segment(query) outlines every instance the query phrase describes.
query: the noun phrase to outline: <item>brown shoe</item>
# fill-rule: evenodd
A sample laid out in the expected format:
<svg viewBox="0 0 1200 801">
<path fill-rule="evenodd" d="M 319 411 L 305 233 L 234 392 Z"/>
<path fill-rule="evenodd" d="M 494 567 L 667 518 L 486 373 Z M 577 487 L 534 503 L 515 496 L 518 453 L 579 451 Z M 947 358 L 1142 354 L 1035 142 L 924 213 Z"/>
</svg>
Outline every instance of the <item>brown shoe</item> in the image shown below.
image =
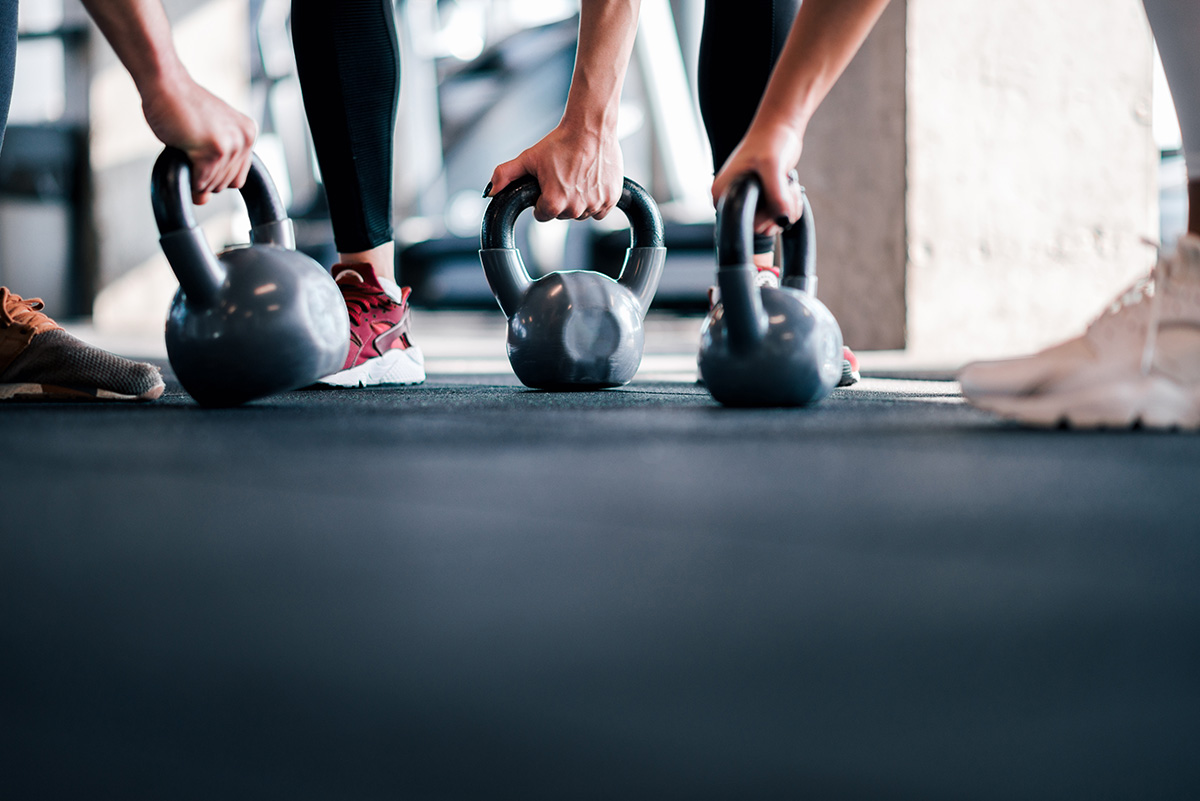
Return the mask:
<svg viewBox="0 0 1200 801">
<path fill-rule="evenodd" d="M 122 358 L 88 345 L 69 334 L 40 310 L 44 307 L 40 299 L 24 299 L 0 286 L 0 400 L 97 400 L 130 401 L 152 400 L 161 396 L 165 387 L 160 371 L 155 366 Z"/>
</svg>

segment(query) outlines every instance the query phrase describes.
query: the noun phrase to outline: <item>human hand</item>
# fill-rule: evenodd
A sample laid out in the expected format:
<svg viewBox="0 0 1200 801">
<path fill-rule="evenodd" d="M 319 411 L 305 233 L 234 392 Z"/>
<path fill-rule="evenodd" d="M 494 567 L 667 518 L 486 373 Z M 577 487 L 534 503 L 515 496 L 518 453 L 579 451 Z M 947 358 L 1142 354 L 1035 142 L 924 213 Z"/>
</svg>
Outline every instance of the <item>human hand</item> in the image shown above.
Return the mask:
<svg viewBox="0 0 1200 801">
<path fill-rule="evenodd" d="M 487 196 L 491 197 L 513 181 L 525 175 L 533 175 L 538 181 L 541 193 L 534 209 L 535 219 L 542 222 L 553 219 L 603 219 L 616 204 L 621 195 L 624 175 L 623 157 L 615 134 L 606 132 L 596 133 L 560 124 L 541 140 L 514 159 L 497 166 L 492 174 Z"/>
<path fill-rule="evenodd" d="M 142 92 L 143 113 L 153 133 L 162 143 L 182 149 L 190 160 L 193 200 L 197 205 L 206 203 L 210 195 L 228 188 L 239 188 L 244 185 L 251 165 L 252 148 L 257 134 L 257 126 L 253 119 L 239 112 L 197 84 L 188 76 L 169 84 Z"/>
<path fill-rule="evenodd" d="M 800 187 L 795 171 L 802 149 L 801 136 L 790 126 L 769 124 L 756 121 L 716 175 L 712 189 L 714 204 L 722 197 L 734 180 L 748 173 L 758 174 L 762 186 L 755 216 L 755 233 L 773 236 L 800 218 L 803 208 Z"/>
</svg>

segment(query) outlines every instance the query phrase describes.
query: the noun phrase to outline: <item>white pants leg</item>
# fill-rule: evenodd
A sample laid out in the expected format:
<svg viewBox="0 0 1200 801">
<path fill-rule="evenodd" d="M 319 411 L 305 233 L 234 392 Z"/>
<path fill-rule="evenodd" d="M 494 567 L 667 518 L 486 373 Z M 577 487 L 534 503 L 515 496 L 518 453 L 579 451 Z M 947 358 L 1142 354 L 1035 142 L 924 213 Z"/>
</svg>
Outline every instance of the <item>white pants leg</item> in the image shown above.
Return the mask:
<svg viewBox="0 0 1200 801">
<path fill-rule="evenodd" d="M 1200 180 L 1200 0 L 1142 0 L 1156 40 L 1166 76 L 1175 104 L 1182 135 L 1186 163 L 1190 180 Z"/>
</svg>

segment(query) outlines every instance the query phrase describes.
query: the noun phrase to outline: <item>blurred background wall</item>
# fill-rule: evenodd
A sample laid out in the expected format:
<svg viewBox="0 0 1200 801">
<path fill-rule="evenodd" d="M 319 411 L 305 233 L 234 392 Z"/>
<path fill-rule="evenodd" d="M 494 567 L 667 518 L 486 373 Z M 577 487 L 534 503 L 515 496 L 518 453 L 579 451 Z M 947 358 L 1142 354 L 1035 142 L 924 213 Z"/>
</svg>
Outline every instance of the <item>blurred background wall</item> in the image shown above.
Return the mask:
<svg viewBox="0 0 1200 801">
<path fill-rule="evenodd" d="M 861 349 L 907 349 L 948 360 L 1018 351 L 1048 343 L 1076 330 L 1155 257 L 1141 239 L 1171 238 L 1180 225 L 1181 169 L 1169 121 L 1169 99 L 1154 91 L 1153 46 L 1139 0 L 895 0 L 811 126 L 801 170 L 817 212 L 821 295 L 842 322 L 848 344 Z M 0 158 L 0 280 L 24 295 L 43 294 L 57 316 L 94 316 L 100 328 L 158 332 L 175 283 L 159 254 L 148 195 L 148 172 L 159 147 L 146 128 L 132 83 L 74 0 L 21 0 L 21 40 L 10 139 Z M 482 188 L 493 166 L 535 141 L 558 120 L 570 75 L 577 7 L 571 0 L 405 0 L 398 5 L 404 72 L 395 171 L 399 270 L 426 305 L 492 308 L 475 254 Z M 664 208 L 672 249 L 660 305 L 683 312 L 702 312 L 713 271 L 708 155 L 694 102 L 695 57 L 702 9 L 700 0 L 644 0 L 639 40 L 622 101 L 621 124 L 628 174 L 651 189 Z M 260 150 L 291 205 L 306 250 L 330 263 L 330 236 L 291 59 L 286 0 L 167 0 L 180 53 L 197 80 L 261 121 Z M 577 266 L 610 269 L 625 243 L 613 214 L 607 224 L 522 225 L 520 240 L 535 271 Z M 215 247 L 244 238 L 241 204 L 227 197 L 201 214 Z"/>
</svg>

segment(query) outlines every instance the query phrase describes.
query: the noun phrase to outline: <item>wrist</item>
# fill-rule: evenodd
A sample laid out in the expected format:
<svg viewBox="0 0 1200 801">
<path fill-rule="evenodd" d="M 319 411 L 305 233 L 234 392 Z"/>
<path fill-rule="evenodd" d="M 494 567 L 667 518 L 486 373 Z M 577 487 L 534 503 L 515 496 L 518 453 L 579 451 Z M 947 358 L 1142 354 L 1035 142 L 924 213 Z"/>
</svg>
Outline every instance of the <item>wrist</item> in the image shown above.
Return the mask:
<svg viewBox="0 0 1200 801">
<path fill-rule="evenodd" d="M 556 130 L 558 140 L 572 150 L 581 153 L 604 152 L 616 141 L 616 125 L 605 120 L 582 118 L 569 118 L 564 115 Z"/>
<path fill-rule="evenodd" d="M 186 91 L 192 82 L 191 76 L 173 51 L 165 54 L 147 53 L 143 62 L 129 71 L 143 99 L 159 96 L 176 96 Z"/>
<path fill-rule="evenodd" d="M 616 104 L 593 107 L 578 107 L 568 103 L 559 124 L 559 128 L 578 136 L 586 136 L 596 139 L 601 139 L 615 135 L 617 129 L 618 113 Z"/>
<path fill-rule="evenodd" d="M 798 145 L 802 143 L 806 129 L 808 117 L 787 114 L 765 113 L 761 107 L 755 116 L 747 133 L 754 132 L 759 136 L 781 144 L 785 143 Z"/>
</svg>

